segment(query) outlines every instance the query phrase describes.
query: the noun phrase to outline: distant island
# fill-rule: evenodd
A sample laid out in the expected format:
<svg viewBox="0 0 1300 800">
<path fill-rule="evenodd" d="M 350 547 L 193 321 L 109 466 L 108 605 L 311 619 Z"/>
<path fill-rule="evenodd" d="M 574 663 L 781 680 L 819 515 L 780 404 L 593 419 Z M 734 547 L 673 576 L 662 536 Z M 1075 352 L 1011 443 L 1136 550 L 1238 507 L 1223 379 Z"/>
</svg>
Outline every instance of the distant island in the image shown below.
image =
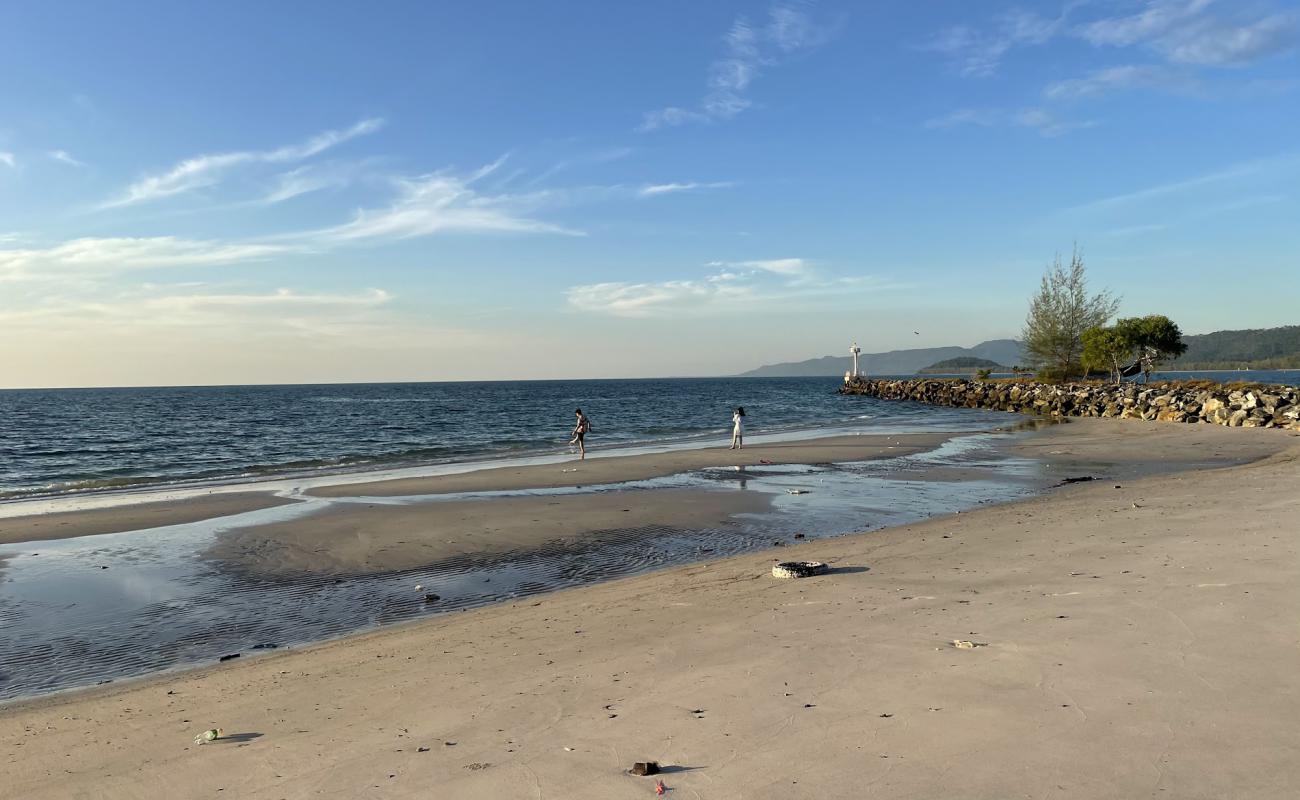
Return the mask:
<svg viewBox="0 0 1300 800">
<path fill-rule="evenodd" d="M 918 374 L 972 374 L 985 369 L 997 373 L 1007 373 L 1013 371 L 1010 367 L 1002 365 L 995 361 L 976 357 L 963 356 L 944 360 L 935 363 L 918 371 Z"/>
<path fill-rule="evenodd" d="M 1162 369 L 1171 371 L 1231 369 L 1300 369 L 1300 324 L 1266 329 L 1228 330 L 1182 337 L 1187 350 L 1182 357 L 1165 363 Z M 1027 363 L 1019 341 L 1011 339 L 999 339 L 982 342 L 970 348 L 957 346 L 903 350 L 860 354 L 860 367 L 867 375 L 896 375 L 931 374 L 946 362 L 962 359 L 980 359 L 993 362 L 995 372 L 1009 371 L 1008 367 L 997 365 L 1018 365 Z M 740 377 L 762 377 L 843 376 L 850 361 L 846 354 L 762 366 L 740 374 Z M 975 370 L 945 368 L 941 371 L 955 373 Z"/>
<path fill-rule="evenodd" d="M 966 357 L 985 359 L 1001 364 L 1024 364 L 1020 343 L 1010 338 L 983 342 L 969 348 L 957 346 L 890 351 L 881 353 L 862 353 L 859 358 L 860 367 L 863 372 L 873 375 L 912 375 L 943 360 Z M 843 356 L 826 356 L 821 358 L 763 366 L 741 374 L 740 377 L 764 377 L 843 376 L 849 363 L 848 348 Z"/>
</svg>

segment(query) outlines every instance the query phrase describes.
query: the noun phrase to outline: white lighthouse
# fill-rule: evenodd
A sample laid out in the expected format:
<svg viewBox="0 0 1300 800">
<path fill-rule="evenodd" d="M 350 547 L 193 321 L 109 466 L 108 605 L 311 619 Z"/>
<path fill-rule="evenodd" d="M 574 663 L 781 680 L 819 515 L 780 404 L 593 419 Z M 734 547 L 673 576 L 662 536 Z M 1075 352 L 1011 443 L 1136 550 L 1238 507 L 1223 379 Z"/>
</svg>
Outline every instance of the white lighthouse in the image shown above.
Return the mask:
<svg viewBox="0 0 1300 800">
<path fill-rule="evenodd" d="M 852 358 L 852 378 L 856 378 L 860 376 L 859 367 L 859 356 L 861 349 L 855 341 L 851 346 L 850 351 Z"/>
</svg>

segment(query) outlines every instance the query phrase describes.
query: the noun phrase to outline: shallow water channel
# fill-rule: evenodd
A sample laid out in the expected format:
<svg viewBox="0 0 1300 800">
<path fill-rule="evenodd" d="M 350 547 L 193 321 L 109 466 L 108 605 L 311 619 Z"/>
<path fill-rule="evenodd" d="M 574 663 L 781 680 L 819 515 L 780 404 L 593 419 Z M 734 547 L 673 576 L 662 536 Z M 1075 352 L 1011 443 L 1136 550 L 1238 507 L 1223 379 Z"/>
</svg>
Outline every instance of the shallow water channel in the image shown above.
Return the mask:
<svg viewBox="0 0 1300 800">
<path fill-rule="evenodd" d="M 581 492 L 646 491 L 668 487 L 760 492 L 771 495 L 770 511 L 741 515 L 719 528 L 692 530 L 652 527 L 598 531 L 576 541 L 486 557 L 462 556 L 415 569 L 360 576 L 262 577 L 203 555 L 215 538 L 234 528 L 292 518 L 332 501 L 319 500 L 196 523 L 65 540 L 0 546 L 0 701 L 204 664 L 238 653 L 243 660 L 273 649 L 297 646 L 367 629 L 657 569 L 762 549 L 802 533 L 810 540 L 905 523 L 1036 493 L 1055 479 L 1041 463 L 1012 455 L 1004 445 L 1018 433 L 1000 432 L 961 436 L 928 453 L 856 463 L 708 469 L 662 479 L 575 489 L 441 495 L 432 501 Z M 386 502 L 429 502 L 431 498 L 386 498 Z M 424 593 L 435 593 L 441 599 L 426 604 Z"/>
</svg>

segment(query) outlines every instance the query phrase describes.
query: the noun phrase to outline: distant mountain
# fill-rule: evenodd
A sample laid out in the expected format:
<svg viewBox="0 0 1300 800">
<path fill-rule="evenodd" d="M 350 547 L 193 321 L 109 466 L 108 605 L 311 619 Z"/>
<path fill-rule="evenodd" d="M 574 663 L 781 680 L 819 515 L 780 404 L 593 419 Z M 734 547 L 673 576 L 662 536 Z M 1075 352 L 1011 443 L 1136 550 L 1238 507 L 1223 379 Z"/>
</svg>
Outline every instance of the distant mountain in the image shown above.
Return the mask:
<svg viewBox="0 0 1300 800">
<path fill-rule="evenodd" d="M 997 372 L 1008 372 L 1009 368 L 995 361 L 976 357 L 963 356 L 940 361 L 919 370 L 919 374 L 955 374 L 974 373 L 979 370 L 988 369 Z"/>
<path fill-rule="evenodd" d="M 1019 341 L 1005 339 L 983 342 L 969 348 L 955 346 L 891 351 L 883 353 L 864 353 L 859 356 L 859 369 L 870 375 L 907 375 L 914 374 L 926 367 L 944 360 L 965 357 L 985 359 L 1001 364 L 1016 365 L 1024 362 Z M 851 358 L 847 353 L 841 356 L 826 356 L 821 358 L 763 366 L 741 374 L 740 377 L 842 376 L 851 367 Z"/>
<path fill-rule="evenodd" d="M 1168 363 L 1165 368 L 1175 370 L 1252 367 L 1259 369 L 1300 368 L 1300 326 L 1285 326 L 1276 328 L 1265 329 L 1220 331 L 1207 334 L 1183 336 L 1183 340 L 1188 349 L 1182 357 Z"/>
</svg>

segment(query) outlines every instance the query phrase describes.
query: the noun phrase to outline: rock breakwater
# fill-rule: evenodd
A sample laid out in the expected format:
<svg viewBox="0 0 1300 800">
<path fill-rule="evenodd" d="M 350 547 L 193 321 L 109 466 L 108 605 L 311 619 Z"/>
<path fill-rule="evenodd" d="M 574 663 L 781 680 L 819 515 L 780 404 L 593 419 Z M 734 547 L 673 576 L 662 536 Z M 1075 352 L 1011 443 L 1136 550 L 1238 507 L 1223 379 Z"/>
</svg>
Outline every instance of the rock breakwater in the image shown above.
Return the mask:
<svg viewBox="0 0 1300 800">
<path fill-rule="evenodd" d="M 1300 387 L 1211 385 L 1202 383 L 1110 384 L 1088 383 L 1050 384 L 1031 381 L 985 381 L 958 379 L 881 379 L 859 378 L 839 389 L 842 394 L 863 395 L 890 400 L 909 400 L 936 405 L 999 410 L 1046 416 L 1109 417 L 1188 423 L 1207 423 L 1240 427 L 1271 427 L 1300 430 Z"/>
</svg>

